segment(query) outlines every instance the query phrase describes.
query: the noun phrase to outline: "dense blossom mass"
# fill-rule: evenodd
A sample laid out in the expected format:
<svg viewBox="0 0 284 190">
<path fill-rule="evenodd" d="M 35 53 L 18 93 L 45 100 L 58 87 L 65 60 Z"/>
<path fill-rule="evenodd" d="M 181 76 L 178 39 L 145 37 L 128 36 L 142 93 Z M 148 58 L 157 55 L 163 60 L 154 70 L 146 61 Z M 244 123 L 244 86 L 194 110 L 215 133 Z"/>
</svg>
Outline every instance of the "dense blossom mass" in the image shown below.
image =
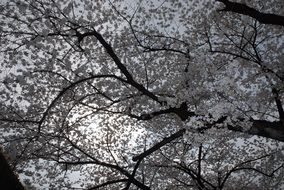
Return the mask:
<svg viewBox="0 0 284 190">
<path fill-rule="evenodd" d="M 112 0 L 104 1 L 82 0 L 13 0 L 0 3 L 0 143 L 13 170 L 17 173 L 22 184 L 28 189 L 113 189 L 176 190 L 199 189 L 284 189 L 284 123 L 283 97 L 284 87 L 284 0 L 256 1 L 227 0 Z"/>
</svg>

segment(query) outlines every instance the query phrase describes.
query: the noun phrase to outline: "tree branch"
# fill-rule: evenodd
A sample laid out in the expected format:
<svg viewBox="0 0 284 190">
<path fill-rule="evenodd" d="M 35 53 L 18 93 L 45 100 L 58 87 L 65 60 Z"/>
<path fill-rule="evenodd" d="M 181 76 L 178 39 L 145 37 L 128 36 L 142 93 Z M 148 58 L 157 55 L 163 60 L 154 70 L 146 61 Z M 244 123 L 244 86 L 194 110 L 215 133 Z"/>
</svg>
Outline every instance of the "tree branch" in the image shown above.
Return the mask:
<svg viewBox="0 0 284 190">
<path fill-rule="evenodd" d="M 14 173 L 6 159 L 1 149 L 0 150 L 0 187 L 4 189 L 5 189 L 24 190 L 24 188 L 20 182 L 18 178 Z"/>
<path fill-rule="evenodd" d="M 161 141 L 149 149 L 142 153 L 132 158 L 133 161 L 136 161 L 144 159 L 146 157 L 162 147 L 167 144 L 180 137 L 185 133 L 186 129 L 182 129 L 178 131 L 170 136 L 165 138 Z"/>
<path fill-rule="evenodd" d="M 249 16 L 257 20 L 261 23 L 266 24 L 270 24 L 275 25 L 284 26 L 284 16 L 273 14 L 259 12 L 259 11 L 255 9 L 250 7 L 245 4 L 234 2 L 232 2 L 228 0 L 215 0 L 222 3 L 225 5 L 225 8 L 221 9 L 220 11 L 228 12 L 232 12 L 240 14 Z"/>
<path fill-rule="evenodd" d="M 67 91 L 71 89 L 77 85 L 82 83 L 93 79 L 106 78 L 114 78 L 122 82 L 126 82 L 125 80 L 115 75 L 92 75 L 86 78 L 81 79 L 72 83 L 68 86 L 67 87 L 62 89 L 59 93 L 51 102 L 43 114 L 39 122 L 38 123 L 38 133 L 42 132 L 41 131 L 41 128 L 43 123 L 48 115 L 49 111 L 53 108 L 56 103 Z"/>
<path fill-rule="evenodd" d="M 66 137 L 65 138 L 72 146 L 73 147 L 79 151 L 88 158 L 90 159 L 90 161 L 86 161 L 86 163 L 94 164 L 109 168 L 111 168 L 118 171 L 122 174 L 126 176 L 128 178 L 128 182 L 129 181 L 139 188 L 145 190 L 150 190 L 150 188 L 144 184 L 139 181 L 126 170 L 120 166 L 109 163 L 104 162 L 97 159 L 88 153 L 69 139 L 70 138 Z M 82 163 L 82 161 L 72 162 L 64 162 L 66 161 L 60 163 L 67 163 L 71 165 L 83 164 Z"/>
<path fill-rule="evenodd" d="M 171 107 L 167 109 L 161 110 L 146 114 L 143 114 L 139 116 L 133 114 L 129 114 L 127 115 L 131 117 L 140 120 L 150 120 L 155 117 L 161 115 L 173 113 L 175 114 L 183 121 L 187 120 L 188 118 L 196 115 L 195 113 L 188 110 L 188 107 L 186 102 L 184 102 L 178 107 Z"/>
<path fill-rule="evenodd" d="M 101 44 L 105 49 L 106 51 L 113 60 L 114 62 L 122 73 L 123 73 L 127 80 L 127 83 L 131 85 L 141 92 L 145 95 L 149 97 L 155 101 L 161 104 L 163 103 L 158 98 L 158 97 L 151 92 L 144 88 L 145 87 L 134 80 L 132 74 L 128 71 L 126 67 L 121 61 L 114 51 L 110 44 L 106 42 L 106 41 L 101 34 L 94 29 L 92 30 L 94 31 L 83 33 L 80 38 L 84 39 L 82 38 L 89 36 L 94 36 Z"/>
<path fill-rule="evenodd" d="M 283 123 L 284 119 L 284 112 L 281 100 L 280 99 L 278 90 L 275 88 L 274 89 L 273 87 L 272 92 L 274 96 L 275 101 L 279 115 L 279 117 L 280 121 L 282 121 Z"/>
<path fill-rule="evenodd" d="M 253 124 L 251 128 L 246 132 L 242 131 L 242 128 L 239 127 L 229 126 L 228 127 L 229 130 L 233 131 L 246 133 L 252 135 L 256 135 L 268 138 L 273 139 L 284 142 L 284 128 L 282 122 L 271 122 L 263 120 L 252 120 Z M 170 136 L 165 138 L 161 141 L 142 153 L 132 158 L 133 161 L 136 161 L 144 159 L 146 157 L 159 149 L 165 145 L 171 142 L 176 139 L 181 138 L 179 137 L 183 136 L 187 129 L 183 128 L 178 131 Z M 222 117 L 212 124 L 208 124 L 206 128 L 202 128 L 202 130 L 198 130 L 197 132 L 202 132 L 212 127 L 216 124 L 218 124 L 223 123 L 226 119 L 226 117 Z"/>
<path fill-rule="evenodd" d="M 204 189 L 205 186 L 202 181 L 202 174 L 201 176 L 202 170 L 202 164 L 201 166 L 202 162 L 202 143 L 199 147 L 198 156 L 198 167 L 197 174 L 196 178 L 197 176 L 197 181 L 199 185 L 200 190 L 201 189 Z"/>
</svg>

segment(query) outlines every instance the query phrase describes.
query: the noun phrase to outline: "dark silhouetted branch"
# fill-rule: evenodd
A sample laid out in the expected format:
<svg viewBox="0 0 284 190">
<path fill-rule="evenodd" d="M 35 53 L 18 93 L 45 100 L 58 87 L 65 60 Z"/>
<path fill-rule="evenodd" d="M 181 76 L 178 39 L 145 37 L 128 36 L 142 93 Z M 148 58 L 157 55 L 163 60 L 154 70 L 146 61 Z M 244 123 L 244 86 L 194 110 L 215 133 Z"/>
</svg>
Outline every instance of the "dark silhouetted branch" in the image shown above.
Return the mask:
<svg viewBox="0 0 284 190">
<path fill-rule="evenodd" d="M 275 101 L 279 115 L 279 117 L 280 121 L 284 122 L 282 121 L 284 121 L 284 112 L 281 100 L 280 101 L 279 93 L 275 87 L 274 89 L 273 87 L 272 92 L 274 96 Z"/>
<path fill-rule="evenodd" d="M 0 185 L 1 189 L 14 190 L 24 190 L 24 188 L 18 178 L 14 173 L 6 159 L 1 149 L 0 150 Z"/>
<path fill-rule="evenodd" d="M 79 36 L 83 39 L 85 37 L 90 36 L 94 36 L 100 43 L 105 49 L 108 54 L 112 59 L 116 65 L 126 78 L 127 79 L 127 83 L 134 87 L 145 95 L 157 102 L 159 103 L 163 103 L 158 99 L 158 97 L 151 92 L 147 90 L 144 86 L 135 81 L 132 75 L 127 69 L 126 67 L 121 61 L 114 51 L 111 45 L 108 43 L 106 41 L 101 34 L 94 29 L 92 30 L 94 31 L 84 33 Z"/>
<path fill-rule="evenodd" d="M 167 109 L 161 110 L 146 114 L 143 114 L 139 116 L 132 114 L 128 114 L 130 117 L 135 118 L 139 120 L 150 120 L 155 117 L 158 116 L 166 114 L 170 114 L 171 113 L 175 114 L 183 121 L 184 121 L 191 117 L 196 115 L 195 113 L 188 110 L 188 107 L 186 102 L 184 102 L 178 107 L 171 107 Z"/>
<path fill-rule="evenodd" d="M 161 141 L 152 147 L 141 154 L 138 155 L 132 158 L 134 159 L 131 160 L 136 161 L 141 160 L 147 156 L 151 154 L 165 145 L 180 137 L 184 134 L 186 130 L 184 129 L 182 129 L 178 131 L 170 136 L 165 138 Z"/>
<path fill-rule="evenodd" d="M 272 139 L 278 140 L 284 142 L 284 132 L 283 127 L 284 129 L 282 122 L 271 122 L 263 120 L 254 120 L 250 121 L 253 122 L 252 126 L 249 131 L 244 132 L 242 128 L 238 126 L 236 127 L 232 126 L 228 126 L 228 129 L 232 131 L 247 133 L 251 135 L 256 135 Z M 184 129 L 181 129 L 175 133 L 168 137 L 164 139 L 147 150 L 140 154 L 132 158 L 134 159 L 131 160 L 136 161 L 141 160 L 159 149 L 165 145 L 182 136 L 186 131 L 185 127 Z M 226 117 L 222 117 L 212 124 L 207 124 L 209 125 L 205 128 L 201 128 L 203 129 L 201 131 L 197 129 L 197 132 L 203 132 L 217 124 L 223 123 L 226 119 Z"/>
<path fill-rule="evenodd" d="M 234 2 L 232 2 L 228 0 L 215 0 L 222 3 L 226 6 L 224 8 L 219 11 L 232 12 L 249 16 L 257 20 L 261 23 L 266 24 L 270 24 L 275 25 L 284 26 L 284 16 L 273 14 L 259 12 L 259 11 L 255 9 L 250 7 L 245 4 Z"/>
</svg>

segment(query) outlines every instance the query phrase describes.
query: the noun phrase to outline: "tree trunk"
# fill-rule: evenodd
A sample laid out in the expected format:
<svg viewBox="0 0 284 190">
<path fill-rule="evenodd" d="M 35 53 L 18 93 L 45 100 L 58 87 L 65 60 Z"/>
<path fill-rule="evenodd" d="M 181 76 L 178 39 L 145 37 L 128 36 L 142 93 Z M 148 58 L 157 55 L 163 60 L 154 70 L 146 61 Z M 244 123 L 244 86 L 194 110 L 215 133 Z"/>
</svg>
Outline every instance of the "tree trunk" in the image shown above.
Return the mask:
<svg viewBox="0 0 284 190">
<path fill-rule="evenodd" d="M 4 155 L 0 148 L 0 189 L 7 190 L 24 190 L 24 188 L 20 181 L 11 168 L 7 160 Z"/>
</svg>

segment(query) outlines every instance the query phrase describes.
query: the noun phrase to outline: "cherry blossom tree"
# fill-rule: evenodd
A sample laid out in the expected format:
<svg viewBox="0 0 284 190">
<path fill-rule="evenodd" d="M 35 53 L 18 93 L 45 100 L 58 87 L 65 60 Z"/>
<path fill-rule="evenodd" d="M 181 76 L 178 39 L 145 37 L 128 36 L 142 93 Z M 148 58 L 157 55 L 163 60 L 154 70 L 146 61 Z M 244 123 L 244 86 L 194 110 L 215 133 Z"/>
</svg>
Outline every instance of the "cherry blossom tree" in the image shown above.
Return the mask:
<svg viewBox="0 0 284 190">
<path fill-rule="evenodd" d="M 245 4 L 239 1 L 217 0 L 198 1 L 172 0 L 139 0 L 135 1 L 119 0 L 100 1 L 80 0 L 14 0 L 0 6 L 1 71 L 0 118 L 1 144 L 10 158 L 12 167 L 20 176 L 23 184 L 29 189 L 279 189 L 284 186 L 283 152 L 284 132 L 283 90 L 284 70 L 283 62 L 284 54 L 283 2 L 279 0 L 264 2 L 255 0 Z"/>
</svg>

